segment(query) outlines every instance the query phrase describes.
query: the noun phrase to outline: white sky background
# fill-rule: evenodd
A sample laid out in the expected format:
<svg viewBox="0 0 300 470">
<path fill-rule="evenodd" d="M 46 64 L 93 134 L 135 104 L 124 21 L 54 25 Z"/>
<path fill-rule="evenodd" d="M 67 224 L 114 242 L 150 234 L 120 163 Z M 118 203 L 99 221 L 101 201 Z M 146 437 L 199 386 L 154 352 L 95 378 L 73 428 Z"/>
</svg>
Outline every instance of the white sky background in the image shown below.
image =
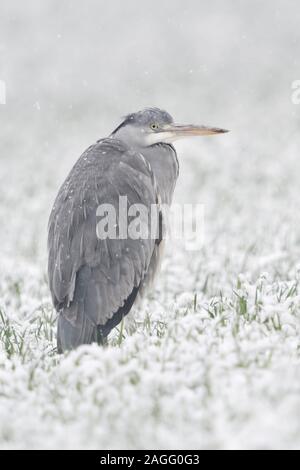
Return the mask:
<svg viewBox="0 0 300 470">
<path fill-rule="evenodd" d="M 42 127 L 50 113 L 60 121 L 63 113 L 66 121 L 72 119 L 89 128 L 91 134 L 102 135 L 110 131 L 112 125 L 118 123 L 118 116 L 148 105 L 157 105 L 167 108 L 177 119 L 208 121 L 220 120 L 235 128 L 249 124 L 248 131 L 252 129 L 252 112 L 256 113 L 256 122 L 266 126 L 266 107 L 273 109 L 272 120 L 291 117 L 292 111 L 289 98 L 291 81 L 299 78 L 300 59 L 298 54 L 300 13 L 297 1 L 193 1 L 185 2 L 179 1 L 149 2 L 132 0 L 128 2 L 96 0 L 74 5 L 72 1 L 28 1 L 22 6 L 18 1 L 2 1 L 0 25 L 1 79 L 8 81 L 11 109 L 33 121 L 36 115 L 34 105 L 37 101 L 42 109 L 38 119 Z M 276 115 L 279 102 L 280 114 Z"/>
</svg>

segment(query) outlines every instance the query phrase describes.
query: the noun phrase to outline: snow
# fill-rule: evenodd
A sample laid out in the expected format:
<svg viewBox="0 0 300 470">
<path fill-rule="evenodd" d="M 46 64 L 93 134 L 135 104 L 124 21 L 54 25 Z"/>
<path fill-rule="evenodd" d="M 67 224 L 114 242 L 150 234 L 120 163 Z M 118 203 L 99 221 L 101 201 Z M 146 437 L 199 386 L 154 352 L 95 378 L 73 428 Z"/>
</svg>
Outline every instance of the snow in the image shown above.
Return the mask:
<svg viewBox="0 0 300 470">
<path fill-rule="evenodd" d="M 84 448 L 109 449 L 113 448 L 300 449 L 300 292 L 299 129 L 300 105 L 292 103 L 293 83 L 299 79 L 299 7 L 296 2 L 277 1 L 275 13 L 271 1 L 242 4 L 213 0 L 205 7 L 195 0 L 184 6 L 178 0 L 161 4 L 159 10 L 151 4 L 90 1 L 90 9 L 50 0 L 38 6 L 31 0 L 22 9 L 17 1 L 3 2 L 0 24 L 1 78 L 9 91 L 5 105 L 1 105 L 0 239 L 1 253 L 0 290 L 0 448 Z M 127 330 L 115 329 L 106 348 L 86 346 L 64 356 L 56 355 L 56 320 L 47 286 L 46 265 L 47 221 L 56 192 L 81 152 L 97 139 L 110 133 L 123 115 L 149 105 L 166 108 L 177 121 L 210 124 L 231 129 L 229 135 L 178 142 L 180 173 L 174 203 L 196 203 L 204 205 L 204 245 L 200 251 L 186 251 L 182 242 L 170 239 L 157 286 L 132 316 Z"/>
</svg>

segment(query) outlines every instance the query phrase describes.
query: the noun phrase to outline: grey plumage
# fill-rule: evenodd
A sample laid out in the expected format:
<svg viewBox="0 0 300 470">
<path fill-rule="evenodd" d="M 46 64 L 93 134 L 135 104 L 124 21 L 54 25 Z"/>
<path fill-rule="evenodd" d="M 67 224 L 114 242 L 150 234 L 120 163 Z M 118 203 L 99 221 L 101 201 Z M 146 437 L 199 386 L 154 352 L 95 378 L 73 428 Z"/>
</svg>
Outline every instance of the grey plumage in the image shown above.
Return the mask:
<svg viewBox="0 0 300 470">
<path fill-rule="evenodd" d="M 175 126 L 169 113 L 156 109 L 147 110 L 127 116 L 124 121 L 108 138 L 100 140 L 85 151 L 74 166 L 58 193 L 49 220 L 48 246 L 49 256 L 48 268 L 49 282 L 53 303 L 59 314 L 58 323 L 58 350 L 62 352 L 93 341 L 104 342 L 110 331 L 130 310 L 138 294 L 144 291 L 145 286 L 154 274 L 160 259 L 161 241 L 158 233 L 156 238 L 138 239 L 99 239 L 96 231 L 98 206 L 105 203 L 117 208 L 119 203 L 119 196 L 127 195 L 128 205 L 142 204 L 150 209 L 151 204 L 170 204 L 178 174 L 178 164 L 176 152 L 170 143 L 173 131 L 175 137 L 188 129 L 202 129 L 213 129 L 193 126 Z"/>
</svg>

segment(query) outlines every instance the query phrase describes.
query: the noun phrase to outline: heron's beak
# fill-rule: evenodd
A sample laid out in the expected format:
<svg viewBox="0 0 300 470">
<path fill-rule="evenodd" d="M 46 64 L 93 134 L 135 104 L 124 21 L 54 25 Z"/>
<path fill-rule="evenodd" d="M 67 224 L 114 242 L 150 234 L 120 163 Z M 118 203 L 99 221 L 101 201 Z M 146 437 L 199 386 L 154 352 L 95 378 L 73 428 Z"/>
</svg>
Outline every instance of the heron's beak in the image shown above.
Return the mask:
<svg viewBox="0 0 300 470">
<path fill-rule="evenodd" d="M 203 136 L 221 134 L 229 132 L 229 131 L 224 129 L 213 127 L 206 126 L 186 125 L 172 124 L 166 125 L 161 134 L 165 134 L 166 140 L 165 141 L 175 140 L 186 137 L 193 136 Z"/>
</svg>

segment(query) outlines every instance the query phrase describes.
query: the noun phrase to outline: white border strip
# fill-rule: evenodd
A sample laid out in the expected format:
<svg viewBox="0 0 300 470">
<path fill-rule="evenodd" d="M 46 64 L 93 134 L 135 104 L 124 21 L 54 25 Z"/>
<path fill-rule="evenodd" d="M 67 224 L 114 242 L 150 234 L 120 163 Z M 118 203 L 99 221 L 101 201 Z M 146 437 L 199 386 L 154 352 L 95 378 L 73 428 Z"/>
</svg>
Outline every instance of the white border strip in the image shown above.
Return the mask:
<svg viewBox="0 0 300 470">
<path fill-rule="evenodd" d="M 0 104 L 4 104 L 5 106 L 6 102 L 6 85 L 5 81 L 1 80 L 0 81 Z"/>
</svg>

